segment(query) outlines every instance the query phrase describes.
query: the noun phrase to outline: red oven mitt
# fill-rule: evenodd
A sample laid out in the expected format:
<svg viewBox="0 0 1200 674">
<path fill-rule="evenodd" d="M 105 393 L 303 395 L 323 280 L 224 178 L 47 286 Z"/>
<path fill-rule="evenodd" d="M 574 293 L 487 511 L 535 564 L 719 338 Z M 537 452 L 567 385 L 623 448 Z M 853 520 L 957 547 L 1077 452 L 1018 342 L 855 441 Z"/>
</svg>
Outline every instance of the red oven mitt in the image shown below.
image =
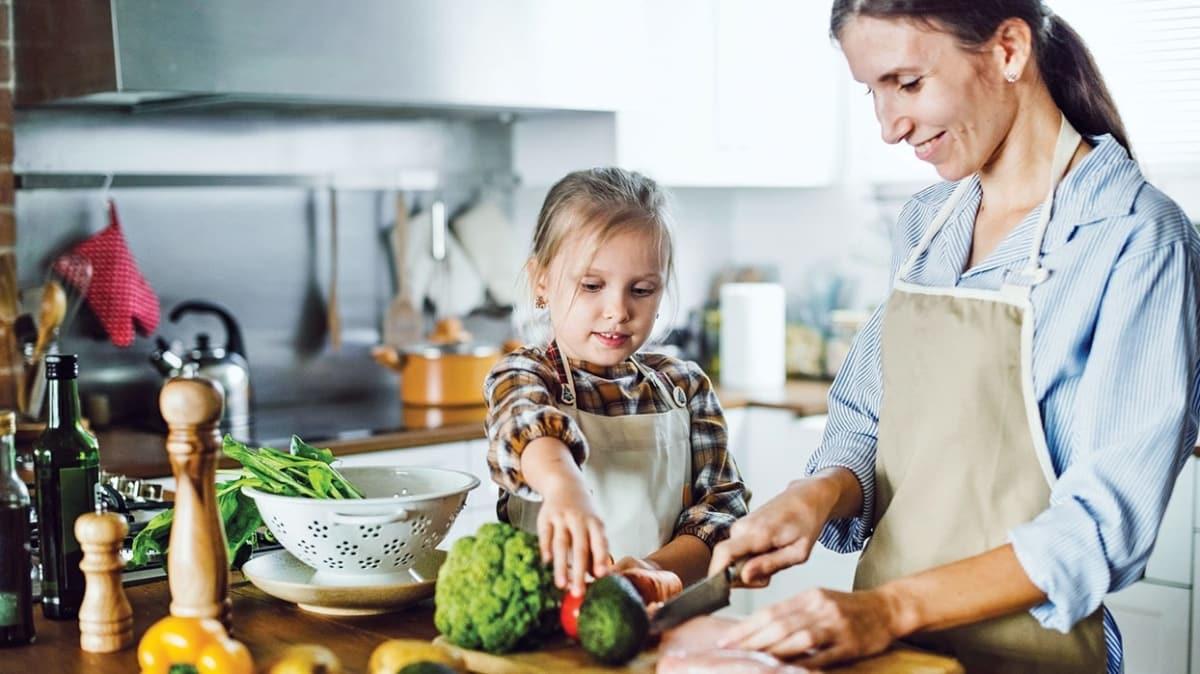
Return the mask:
<svg viewBox="0 0 1200 674">
<path fill-rule="evenodd" d="M 74 248 L 69 255 L 60 257 L 54 269 L 82 294 L 115 345 L 128 348 L 133 342 L 135 329 L 144 336 L 152 334 L 158 325 L 160 308 L 158 297 L 141 273 L 122 233 L 114 201 L 109 200 L 109 226 Z M 75 255 L 90 262 L 92 271 L 90 282 L 80 277 L 65 260 Z"/>
</svg>

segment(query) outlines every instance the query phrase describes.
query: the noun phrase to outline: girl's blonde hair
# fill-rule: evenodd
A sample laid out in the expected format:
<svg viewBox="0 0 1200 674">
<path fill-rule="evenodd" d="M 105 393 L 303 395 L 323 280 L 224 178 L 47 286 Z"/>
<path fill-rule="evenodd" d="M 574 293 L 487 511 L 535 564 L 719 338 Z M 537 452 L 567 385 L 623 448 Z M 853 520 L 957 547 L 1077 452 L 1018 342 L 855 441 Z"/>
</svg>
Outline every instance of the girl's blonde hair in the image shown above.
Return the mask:
<svg viewBox="0 0 1200 674">
<path fill-rule="evenodd" d="M 614 167 L 603 167 L 572 172 L 558 181 L 548 192 L 539 214 L 525 271 L 526 291 L 518 302 L 517 316 L 523 337 L 531 343 L 545 343 L 552 337 L 547 313 L 535 311 L 533 281 L 538 275 L 547 273 L 553 261 L 563 252 L 566 242 L 588 237 L 593 240 L 594 251 L 619 232 L 635 231 L 649 233 L 664 263 L 668 305 L 673 312 L 675 303 L 674 288 L 675 271 L 673 237 L 674 224 L 668 193 L 652 179 L 639 173 Z M 659 336 L 661 326 L 669 325 L 670 321 L 656 322 L 654 337 Z"/>
</svg>

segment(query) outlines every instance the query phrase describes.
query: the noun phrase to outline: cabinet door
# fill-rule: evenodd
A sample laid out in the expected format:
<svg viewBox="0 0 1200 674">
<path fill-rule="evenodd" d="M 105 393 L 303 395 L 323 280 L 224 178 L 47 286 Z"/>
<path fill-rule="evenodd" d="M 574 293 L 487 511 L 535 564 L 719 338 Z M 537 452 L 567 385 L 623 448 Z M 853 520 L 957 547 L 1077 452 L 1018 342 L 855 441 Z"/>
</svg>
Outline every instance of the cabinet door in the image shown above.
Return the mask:
<svg viewBox="0 0 1200 674">
<path fill-rule="evenodd" d="M 840 134 L 838 93 L 834 85 L 836 52 L 827 35 L 828 5 L 790 0 L 668 0 L 645 4 L 645 18 L 651 38 L 648 63 L 660 76 L 650 78 L 640 102 L 617 113 L 618 158 L 622 165 L 647 172 L 665 184 L 685 186 L 772 186 L 799 187 L 827 185 L 832 179 Z"/>
<path fill-rule="evenodd" d="M 1129 674 L 1186 674 L 1188 670 L 1191 594 L 1189 590 L 1142 581 L 1106 598 L 1105 602 L 1113 614 L 1123 638 L 1125 658 L 1125 671 Z"/>
<path fill-rule="evenodd" d="M 749 410 L 743 435 L 746 446 L 741 450 L 745 458 L 737 457 L 745 479 L 753 494 L 751 510 L 759 509 L 776 496 L 793 480 L 803 476 L 806 463 L 819 444 L 825 428 L 825 416 L 796 417 L 791 412 L 758 408 Z M 768 587 L 754 590 L 734 590 L 729 613 L 743 615 L 783 600 L 807 589 L 818 587 L 840 590 L 850 590 L 859 554 L 844 555 L 832 552 L 817 544 L 807 562 L 777 573 Z"/>
</svg>

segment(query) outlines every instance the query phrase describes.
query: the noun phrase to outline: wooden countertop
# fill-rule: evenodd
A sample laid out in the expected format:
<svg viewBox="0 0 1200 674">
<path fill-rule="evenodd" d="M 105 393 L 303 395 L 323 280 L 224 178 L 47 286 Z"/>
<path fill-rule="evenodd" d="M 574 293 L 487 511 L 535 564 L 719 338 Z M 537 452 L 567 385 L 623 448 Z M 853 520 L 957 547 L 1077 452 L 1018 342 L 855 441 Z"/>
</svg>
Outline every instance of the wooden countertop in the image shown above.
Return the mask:
<svg viewBox="0 0 1200 674">
<path fill-rule="evenodd" d="M 307 643 L 323 645 L 336 654 L 349 674 L 365 672 L 370 653 L 383 641 L 390 638 L 411 638 L 429 640 L 437 635 L 432 618 L 432 603 L 424 602 L 401 612 L 372 616 L 340 617 L 323 616 L 304 611 L 292 604 L 274 599 L 236 576 L 230 591 L 233 604 L 233 635 L 250 649 L 258 671 L 262 671 L 289 645 Z M 170 597 L 167 582 L 157 581 L 126 588 L 134 616 L 134 646 L 113 654 L 93 654 L 79 649 L 78 621 L 51 621 L 43 618 L 39 607 L 35 607 L 37 641 L 28 646 L 6 649 L 3 656 L 3 671 L 106 674 L 129 674 L 137 671 L 136 642 L 153 623 L 166 615 Z M 831 672 L 885 674 L 911 674 L 954 671 L 947 668 L 930 669 L 927 661 L 900 658 L 901 653 L 889 653 Z M 922 666 L 907 666 L 908 662 L 919 662 Z"/>
<path fill-rule="evenodd" d="M 155 432 L 126 428 L 112 428 L 96 432 L 100 442 L 102 468 L 109 472 L 137 478 L 163 477 L 171 473 L 165 450 L 165 435 Z M 485 438 L 482 420 L 427 428 L 411 426 L 405 429 L 377 432 L 365 437 L 339 438 L 314 441 L 318 445 L 332 449 L 337 455 L 344 455 L 479 439 Z M 830 382 L 818 380 L 794 380 L 788 382 L 784 390 L 776 394 L 758 394 L 716 390 L 725 409 L 760 407 L 791 410 L 798 415 L 824 414 L 827 410 L 826 400 Z M 236 468 L 237 463 L 222 459 L 219 467 Z M 353 408 L 345 407 L 342 413 L 353 414 Z M 406 412 L 406 419 L 414 417 Z"/>
</svg>

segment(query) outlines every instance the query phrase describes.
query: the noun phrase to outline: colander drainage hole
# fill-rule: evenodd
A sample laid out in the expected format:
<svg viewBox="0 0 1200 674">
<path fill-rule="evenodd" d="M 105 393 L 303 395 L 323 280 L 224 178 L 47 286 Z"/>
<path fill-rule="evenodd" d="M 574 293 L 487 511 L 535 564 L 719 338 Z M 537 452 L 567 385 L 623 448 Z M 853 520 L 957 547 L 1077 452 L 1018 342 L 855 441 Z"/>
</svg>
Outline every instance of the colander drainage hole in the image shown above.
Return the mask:
<svg viewBox="0 0 1200 674">
<path fill-rule="evenodd" d="M 379 538 L 382 527 L 381 525 L 360 525 L 359 528 L 360 536 L 364 538 Z"/>
<path fill-rule="evenodd" d="M 342 541 L 337 544 L 336 549 L 341 556 L 357 556 L 357 552 L 359 548 L 359 545 L 346 541 Z"/>
<path fill-rule="evenodd" d="M 398 539 L 394 539 L 389 542 L 384 544 L 383 549 L 385 554 L 392 555 L 397 553 L 404 546 Z"/>
<path fill-rule="evenodd" d="M 410 564 L 414 558 L 414 554 L 410 552 L 406 552 L 393 562 L 394 567 L 406 566 Z"/>
<path fill-rule="evenodd" d="M 381 560 L 371 557 L 366 557 L 359 561 L 359 568 L 364 569 L 377 569 L 381 564 Z"/>
<path fill-rule="evenodd" d="M 307 527 L 311 533 L 315 536 L 326 539 L 328 538 L 328 526 L 314 520 L 315 521 L 310 522 Z"/>
<path fill-rule="evenodd" d="M 283 522 L 277 517 L 272 517 L 272 523 L 278 532 L 282 535 L 286 535 L 287 531 L 285 526 Z"/>
<path fill-rule="evenodd" d="M 340 559 L 329 557 L 324 560 L 324 564 L 329 567 L 339 569 L 344 569 L 344 562 Z"/>
</svg>

